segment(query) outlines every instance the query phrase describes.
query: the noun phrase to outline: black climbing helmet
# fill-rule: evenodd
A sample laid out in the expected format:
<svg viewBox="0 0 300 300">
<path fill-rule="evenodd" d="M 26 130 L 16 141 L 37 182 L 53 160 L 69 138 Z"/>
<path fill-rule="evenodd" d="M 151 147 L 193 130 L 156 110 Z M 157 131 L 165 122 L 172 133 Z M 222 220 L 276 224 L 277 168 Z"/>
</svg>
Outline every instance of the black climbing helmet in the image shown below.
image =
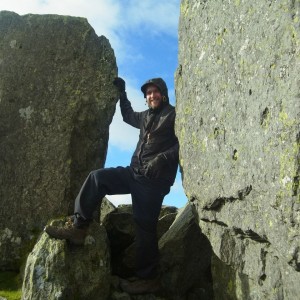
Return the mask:
<svg viewBox="0 0 300 300">
<path fill-rule="evenodd" d="M 168 90 L 167 86 L 165 82 L 162 78 L 154 78 L 147 80 L 141 87 L 141 91 L 143 92 L 145 99 L 146 97 L 146 92 L 147 86 L 151 84 L 157 86 L 160 91 L 162 95 L 163 96 L 164 96 L 166 100 L 165 101 L 169 103 Z"/>
</svg>

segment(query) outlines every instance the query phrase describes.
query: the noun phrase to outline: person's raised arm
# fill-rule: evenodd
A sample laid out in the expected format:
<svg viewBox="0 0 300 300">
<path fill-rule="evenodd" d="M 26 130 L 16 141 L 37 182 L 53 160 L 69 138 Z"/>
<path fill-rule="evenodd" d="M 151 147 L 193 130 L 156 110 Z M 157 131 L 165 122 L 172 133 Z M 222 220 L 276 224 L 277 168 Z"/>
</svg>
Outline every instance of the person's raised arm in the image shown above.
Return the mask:
<svg viewBox="0 0 300 300">
<path fill-rule="evenodd" d="M 134 127 L 139 128 L 140 128 L 141 119 L 142 113 L 140 112 L 136 112 L 132 109 L 131 102 L 128 100 L 126 92 L 126 86 L 125 82 L 122 78 L 118 77 L 113 81 L 113 84 L 117 87 L 119 94 L 121 112 L 123 119 L 123 121 Z"/>
</svg>

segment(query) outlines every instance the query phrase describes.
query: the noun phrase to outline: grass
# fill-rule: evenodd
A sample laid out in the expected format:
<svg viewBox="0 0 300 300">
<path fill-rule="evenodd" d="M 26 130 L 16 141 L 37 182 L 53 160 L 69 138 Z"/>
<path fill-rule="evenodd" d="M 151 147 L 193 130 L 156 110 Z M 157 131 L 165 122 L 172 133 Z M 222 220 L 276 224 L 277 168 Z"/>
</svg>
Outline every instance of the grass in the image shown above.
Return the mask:
<svg viewBox="0 0 300 300">
<path fill-rule="evenodd" d="M 0 296 L 7 299 L 8 300 L 20 300 L 21 298 L 21 285 L 22 285 L 20 277 L 18 273 L 5 271 L 6 272 L 0 272 Z"/>
</svg>

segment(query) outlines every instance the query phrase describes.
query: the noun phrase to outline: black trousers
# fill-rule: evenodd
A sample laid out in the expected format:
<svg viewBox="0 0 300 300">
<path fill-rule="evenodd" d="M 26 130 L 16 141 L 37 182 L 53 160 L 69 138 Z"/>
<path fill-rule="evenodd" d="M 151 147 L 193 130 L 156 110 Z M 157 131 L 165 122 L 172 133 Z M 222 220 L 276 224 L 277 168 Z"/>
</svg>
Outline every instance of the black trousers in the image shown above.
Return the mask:
<svg viewBox="0 0 300 300">
<path fill-rule="evenodd" d="M 133 218 L 134 218 L 136 233 L 136 272 L 138 277 L 147 279 L 154 278 L 157 274 L 157 269 L 159 261 L 159 256 L 157 236 L 157 224 L 160 211 L 163 200 L 170 190 L 170 184 L 166 181 L 158 179 L 149 179 L 142 175 L 135 173 L 131 167 L 119 167 L 115 168 L 105 168 L 93 171 L 89 174 L 82 187 L 75 201 L 75 207 L 74 214 L 88 221 L 92 219 L 93 212 L 98 207 L 99 203 L 105 195 L 127 194 L 131 194 L 132 198 Z M 75 223 L 79 222 L 80 218 L 75 218 Z"/>
</svg>

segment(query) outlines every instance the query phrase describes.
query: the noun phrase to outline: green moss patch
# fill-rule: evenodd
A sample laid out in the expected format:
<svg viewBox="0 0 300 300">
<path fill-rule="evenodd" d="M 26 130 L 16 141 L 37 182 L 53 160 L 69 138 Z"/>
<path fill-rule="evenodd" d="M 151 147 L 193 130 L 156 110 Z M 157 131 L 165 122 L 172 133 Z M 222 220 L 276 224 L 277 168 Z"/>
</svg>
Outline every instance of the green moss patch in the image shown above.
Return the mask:
<svg viewBox="0 0 300 300">
<path fill-rule="evenodd" d="M 14 272 L 0 272 L 0 296 L 5 298 L 8 300 L 20 300 L 21 298 L 21 287 L 22 283 L 21 282 L 20 276 L 18 273 Z"/>
</svg>

